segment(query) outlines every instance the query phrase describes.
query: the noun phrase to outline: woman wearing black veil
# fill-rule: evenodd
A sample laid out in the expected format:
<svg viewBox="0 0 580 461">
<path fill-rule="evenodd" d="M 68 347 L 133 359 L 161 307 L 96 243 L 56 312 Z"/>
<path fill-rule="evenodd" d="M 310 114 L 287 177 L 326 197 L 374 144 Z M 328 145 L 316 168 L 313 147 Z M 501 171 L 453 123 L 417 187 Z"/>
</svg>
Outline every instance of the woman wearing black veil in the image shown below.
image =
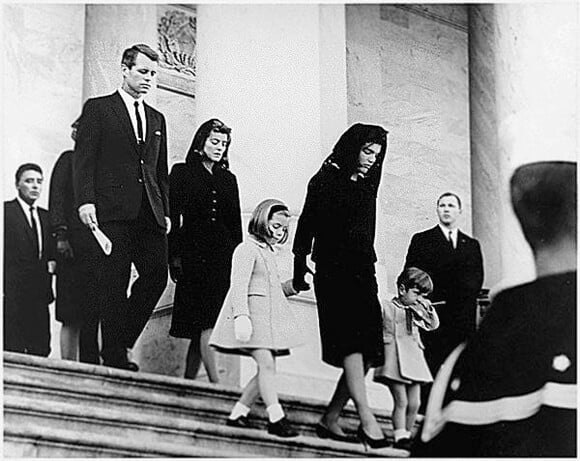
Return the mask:
<svg viewBox="0 0 580 461">
<path fill-rule="evenodd" d="M 381 365 L 384 361 L 382 334 L 382 318 L 374 265 L 377 259 L 374 248 L 377 194 L 387 146 L 387 131 L 380 126 L 357 123 L 349 128 L 339 139 L 330 155 L 309 182 L 304 208 L 299 219 L 293 249 L 294 259 L 294 284 L 296 289 L 305 289 L 306 258 L 311 253 L 316 266 L 314 285 L 318 312 L 323 361 L 333 366 L 342 368 L 343 372 L 327 409 L 317 427 L 319 437 L 341 440 L 349 440 L 337 422 L 341 411 L 350 397 L 354 401 L 361 423 L 358 432 L 359 439 L 365 444 L 375 448 L 387 446 L 387 440 L 370 409 L 366 396 L 365 375 L 369 368 Z"/>
<path fill-rule="evenodd" d="M 242 240 L 241 217 L 238 185 L 235 177 L 228 169 L 228 150 L 231 140 L 231 129 L 217 119 L 210 119 L 201 125 L 195 134 L 185 162 L 174 165 L 170 175 L 170 208 L 172 224 L 169 236 L 169 257 L 170 275 L 176 286 L 170 335 L 175 337 L 191 339 L 186 361 L 185 378 L 195 379 L 202 361 L 211 382 L 218 382 L 218 373 L 215 361 L 215 353 L 208 343 L 213 328 L 229 287 L 232 256 L 234 249 Z"/>
</svg>

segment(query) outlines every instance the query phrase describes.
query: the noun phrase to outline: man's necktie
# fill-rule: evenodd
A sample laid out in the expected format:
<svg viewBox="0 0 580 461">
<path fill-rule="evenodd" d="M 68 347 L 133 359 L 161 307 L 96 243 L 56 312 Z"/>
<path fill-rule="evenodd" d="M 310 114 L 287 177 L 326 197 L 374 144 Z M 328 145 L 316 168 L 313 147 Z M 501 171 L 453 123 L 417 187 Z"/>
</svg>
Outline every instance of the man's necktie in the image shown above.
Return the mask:
<svg viewBox="0 0 580 461">
<path fill-rule="evenodd" d="M 33 244 L 33 248 L 37 258 L 40 258 L 40 251 L 38 237 L 38 225 L 34 215 L 34 207 L 30 206 L 29 210 L 30 208 L 31 227 L 34 235 Z"/>
<path fill-rule="evenodd" d="M 138 144 L 144 144 L 142 120 L 139 111 L 139 102 L 135 100 L 134 104 L 137 123 L 138 139 Z"/>
<path fill-rule="evenodd" d="M 448 239 L 450 244 L 453 249 L 455 249 L 455 246 L 453 242 L 453 238 L 452 237 L 453 233 L 450 229 L 448 236 Z"/>
</svg>

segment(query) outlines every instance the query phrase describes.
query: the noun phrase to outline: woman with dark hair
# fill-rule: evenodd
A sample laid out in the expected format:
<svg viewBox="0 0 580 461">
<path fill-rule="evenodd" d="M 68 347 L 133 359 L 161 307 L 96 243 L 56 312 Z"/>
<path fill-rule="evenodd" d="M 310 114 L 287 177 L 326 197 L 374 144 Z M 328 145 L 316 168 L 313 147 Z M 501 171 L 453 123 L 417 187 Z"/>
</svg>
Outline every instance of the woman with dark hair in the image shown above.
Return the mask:
<svg viewBox="0 0 580 461">
<path fill-rule="evenodd" d="M 185 162 L 174 165 L 170 175 L 170 204 L 172 227 L 169 236 L 169 261 L 170 275 L 176 286 L 170 335 L 179 338 L 191 339 L 186 359 L 185 378 L 195 379 L 202 361 L 211 382 L 218 382 L 219 378 L 215 360 L 215 353 L 208 344 L 211 333 L 229 287 L 232 256 L 234 249 L 242 240 L 241 216 L 238 185 L 235 177 L 228 169 L 227 154 L 231 139 L 231 129 L 217 119 L 210 119 L 200 126 L 194 137 Z"/>
<path fill-rule="evenodd" d="M 350 397 L 354 401 L 361 423 L 357 435 L 365 445 L 375 448 L 387 446 L 387 440 L 370 409 L 366 396 L 365 375 L 369 368 L 383 365 L 384 359 L 381 324 L 382 320 L 374 264 L 376 260 L 374 245 L 376 215 L 376 201 L 387 144 L 387 131 L 378 126 L 357 123 L 349 128 L 340 138 L 320 169 L 309 182 L 304 208 L 299 219 L 293 247 L 294 259 L 294 286 L 297 290 L 306 288 L 304 277 L 309 270 L 306 264 L 306 256 L 312 252 L 312 259 L 316 264 L 314 284 L 318 312 L 323 361 L 333 366 L 342 368 L 343 372 L 330 403 L 316 429 L 319 437 L 340 440 L 349 440 L 338 423 L 339 414 Z"/>
</svg>

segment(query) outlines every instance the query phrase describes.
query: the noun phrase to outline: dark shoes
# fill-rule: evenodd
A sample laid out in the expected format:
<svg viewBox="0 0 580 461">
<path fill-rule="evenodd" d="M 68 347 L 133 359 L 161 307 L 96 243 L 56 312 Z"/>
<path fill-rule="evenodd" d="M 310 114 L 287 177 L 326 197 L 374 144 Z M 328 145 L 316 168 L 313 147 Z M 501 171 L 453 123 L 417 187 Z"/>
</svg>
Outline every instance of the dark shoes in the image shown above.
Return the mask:
<svg viewBox="0 0 580 461">
<path fill-rule="evenodd" d="M 411 451 L 412 441 L 408 438 L 404 438 L 399 440 L 394 443 L 393 448 Z"/>
<path fill-rule="evenodd" d="M 230 427 L 245 428 L 256 428 L 249 421 L 248 417 L 246 416 L 241 416 L 235 419 L 228 418 L 226 422 L 226 425 Z"/>
<path fill-rule="evenodd" d="M 329 439 L 344 442 L 355 443 L 358 441 L 354 438 L 346 435 L 338 434 L 332 431 L 326 426 L 319 422 L 315 427 L 315 431 L 318 437 L 322 439 Z"/>
<path fill-rule="evenodd" d="M 282 419 L 274 423 L 270 422 L 268 423 L 267 432 L 270 434 L 275 435 L 279 437 L 286 438 L 290 438 L 298 436 L 300 434 L 296 430 L 291 427 L 286 417 L 283 417 Z"/>
<path fill-rule="evenodd" d="M 111 367 L 119 369 L 122 369 L 135 372 L 139 371 L 139 366 L 134 362 L 126 360 L 127 361 L 112 361 L 108 362 L 106 361 L 102 364 L 105 366 Z"/>
<path fill-rule="evenodd" d="M 357 431 L 357 435 L 360 441 L 365 447 L 365 449 L 371 448 L 374 449 L 385 448 L 391 446 L 390 440 L 385 436 L 383 438 L 377 439 L 372 438 L 366 433 L 360 424 Z"/>
</svg>

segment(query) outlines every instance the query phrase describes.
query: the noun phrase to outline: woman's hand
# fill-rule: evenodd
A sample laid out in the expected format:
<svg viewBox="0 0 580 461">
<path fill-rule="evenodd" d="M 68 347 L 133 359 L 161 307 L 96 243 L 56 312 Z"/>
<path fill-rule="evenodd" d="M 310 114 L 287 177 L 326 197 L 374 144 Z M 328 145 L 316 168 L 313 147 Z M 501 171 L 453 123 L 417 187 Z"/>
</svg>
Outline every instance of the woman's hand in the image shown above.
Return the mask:
<svg viewBox="0 0 580 461">
<path fill-rule="evenodd" d="M 250 317 L 246 315 L 242 315 L 234 318 L 234 333 L 236 341 L 244 342 L 248 342 L 252 335 L 253 331 L 252 323 Z"/>
<path fill-rule="evenodd" d="M 292 284 L 295 291 L 299 292 L 302 291 L 306 291 L 310 289 L 310 285 L 305 281 L 305 277 L 307 273 L 314 275 L 314 272 L 307 266 L 306 261 L 306 256 L 295 255 L 294 260 L 294 267 Z"/>
<path fill-rule="evenodd" d="M 169 264 L 169 269 L 171 280 L 176 283 L 183 275 L 183 270 L 181 257 L 175 256 L 170 259 Z"/>
</svg>

